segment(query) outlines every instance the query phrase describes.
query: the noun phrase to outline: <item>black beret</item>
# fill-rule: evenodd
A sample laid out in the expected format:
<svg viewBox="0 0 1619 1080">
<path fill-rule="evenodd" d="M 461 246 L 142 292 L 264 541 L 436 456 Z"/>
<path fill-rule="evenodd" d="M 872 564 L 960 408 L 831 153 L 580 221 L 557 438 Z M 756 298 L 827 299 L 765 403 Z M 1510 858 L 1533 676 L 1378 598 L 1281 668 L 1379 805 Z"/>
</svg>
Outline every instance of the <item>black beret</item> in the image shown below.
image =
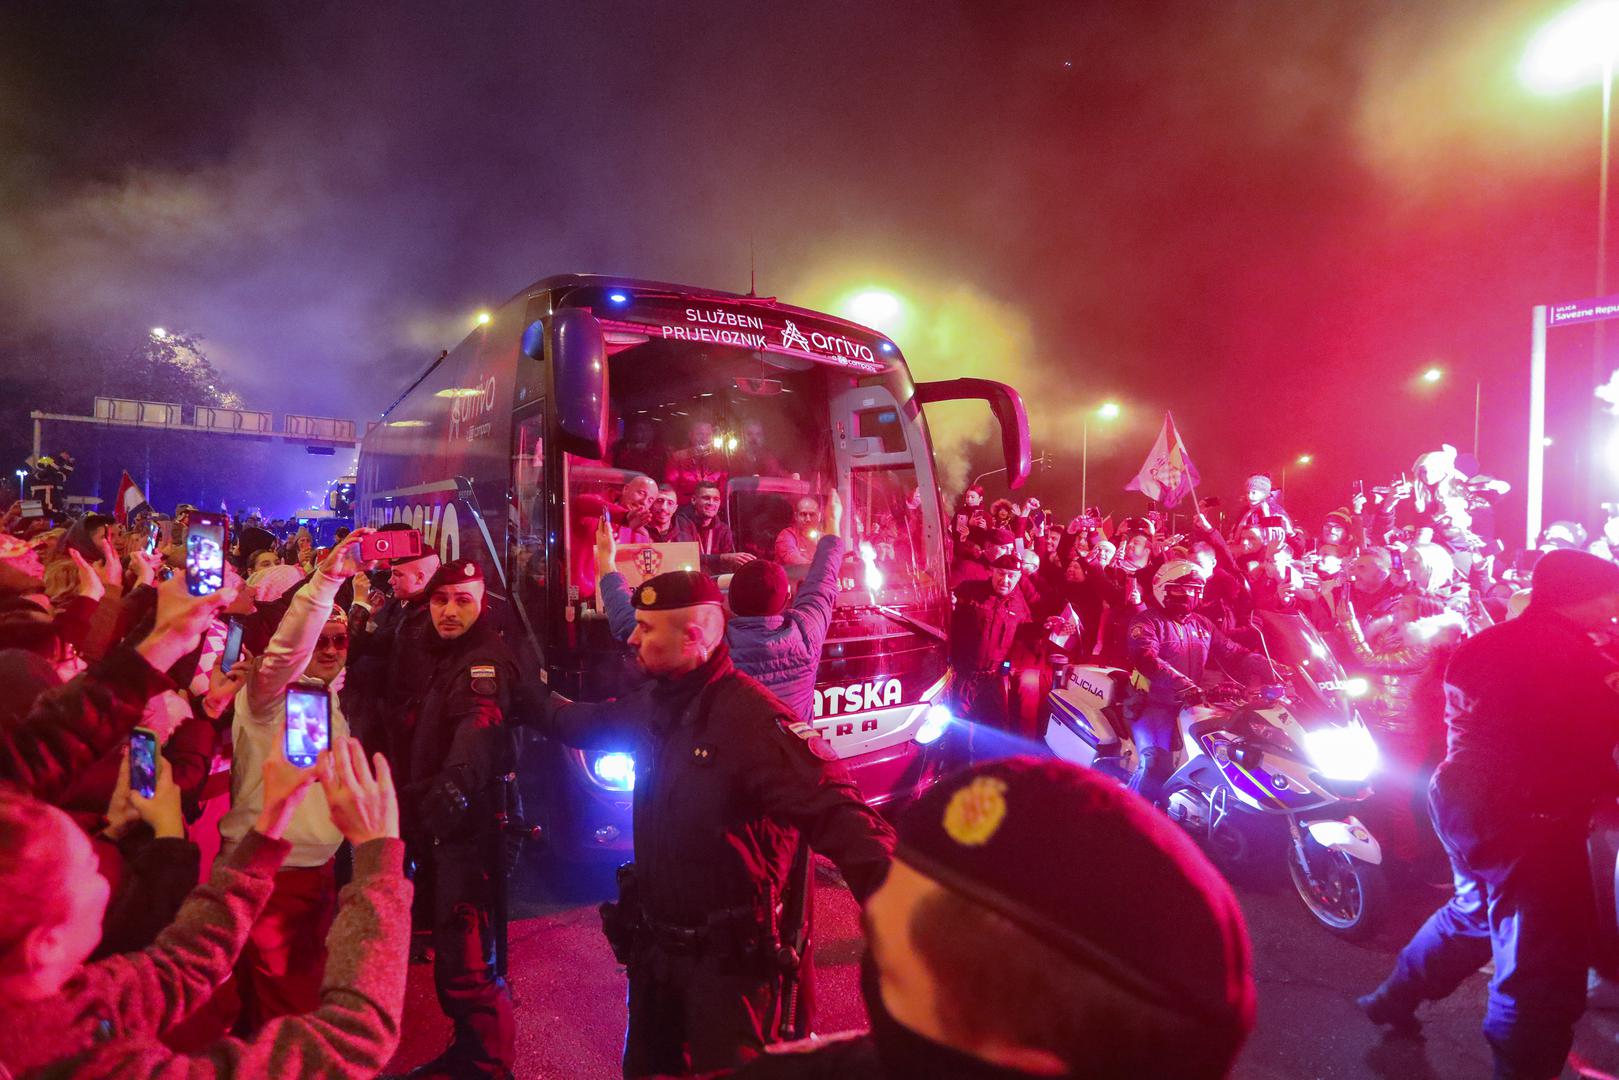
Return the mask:
<svg viewBox="0 0 1619 1080">
<path fill-rule="evenodd" d="M 1014 554 L 1006 554 L 997 557 L 991 565 L 992 569 L 1022 571 L 1024 567 L 1020 559 Z"/>
<path fill-rule="evenodd" d="M 471 560 L 454 560 L 442 564 L 423 590 L 428 595 L 440 587 L 473 583 L 483 583 L 484 577 L 481 568 L 477 563 Z"/>
<path fill-rule="evenodd" d="M 1183 830 L 1145 801 L 1099 773 L 1059 761 L 1018 756 L 981 764 L 942 780 L 899 817 L 896 858 L 945 887 L 999 913 L 1071 960 L 1146 998 L 1224 1030 L 1245 1033 L 1253 1021 L 1255 994 L 1245 922 L 1230 887 Z"/>
<path fill-rule="evenodd" d="M 722 605 L 722 595 L 717 585 L 705 574 L 694 571 L 672 571 L 652 577 L 636 587 L 632 593 L 632 605 L 639 610 L 671 610 L 706 604 Z"/>
</svg>

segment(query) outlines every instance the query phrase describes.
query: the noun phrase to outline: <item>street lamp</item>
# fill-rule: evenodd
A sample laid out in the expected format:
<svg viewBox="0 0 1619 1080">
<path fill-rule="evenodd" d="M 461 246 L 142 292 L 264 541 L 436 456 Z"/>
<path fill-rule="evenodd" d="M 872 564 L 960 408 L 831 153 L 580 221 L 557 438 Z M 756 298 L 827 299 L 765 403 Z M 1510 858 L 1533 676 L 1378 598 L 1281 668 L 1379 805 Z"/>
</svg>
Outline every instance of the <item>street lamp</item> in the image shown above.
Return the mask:
<svg viewBox="0 0 1619 1080">
<path fill-rule="evenodd" d="M 1082 417 L 1082 494 L 1080 511 L 1083 515 L 1089 509 L 1088 496 L 1088 430 L 1091 416 L 1088 411 Z M 1108 401 L 1103 403 L 1094 410 L 1097 418 L 1104 420 L 1115 420 L 1121 415 L 1122 410 L 1118 402 Z"/>
<path fill-rule="evenodd" d="M 1476 460 L 1479 454 L 1481 421 L 1482 380 L 1475 378 L 1475 398 L 1472 452 Z M 1434 366 L 1426 369 L 1418 377 L 1424 384 L 1435 385 L 1444 380 L 1446 373 L 1442 367 Z"/>
<path fill-rule="evenodd" d="M 1313 455 L 1308 453 L 1298 455 L 1293 464 L 1301 467 L 1310 465 L 1313 461 Z M 1287 475 L 1288 465 L 1284 464 L 1281 471 L 1282 489 L 1285 495 L 1288 487 L 1287 480 Z"/>
<path fill-rule="evenodd" d="M 165 340 L 168 336 L 168 331 L 163 327 L 159 326 L 151 329 L 150 334 L 153 339 L 160 341 Z"/>
<path fill-rule="evenodd" d="M 487 311 L 480 311 L 476 316 L 476 323 L 480 326 L 485 326 L 489 324 L 491 320 L 491 314 Z"/>
</svg>

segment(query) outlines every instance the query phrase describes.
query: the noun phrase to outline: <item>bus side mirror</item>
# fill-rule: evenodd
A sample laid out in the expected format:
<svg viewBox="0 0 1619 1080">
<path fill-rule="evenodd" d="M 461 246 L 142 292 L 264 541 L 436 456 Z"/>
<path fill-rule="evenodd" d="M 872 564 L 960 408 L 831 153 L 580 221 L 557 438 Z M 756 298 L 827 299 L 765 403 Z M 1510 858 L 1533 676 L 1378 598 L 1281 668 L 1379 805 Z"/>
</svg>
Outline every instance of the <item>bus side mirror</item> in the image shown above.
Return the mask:
<svg viewBox="0 0 1619 1080">
<path fill-rule="evenodd" d="M 1025 408 L 1017 391 L 1005 384 L 991 380 L 971 378 L 916 383 L 914 400 L 921 405 L 942 401 L 967 400 L 983 400 L 988 403 L 1000 426 L 1003 456 L 1008 486 L 1014 490 L 1020 488 L 1027 479 L 1031 468 L 1030 436 Z"/>
<path fill-rule="evenodd" d="M 609 440 L 609 407 L 608 365 L 605 338 L 600 324 L 587 309 L 565 308 L 553 314 L 548 339 L 551 357 L 555 409 L 562 448 L 567 452 L 591 460 L 606 460 Z"/>
</svg>

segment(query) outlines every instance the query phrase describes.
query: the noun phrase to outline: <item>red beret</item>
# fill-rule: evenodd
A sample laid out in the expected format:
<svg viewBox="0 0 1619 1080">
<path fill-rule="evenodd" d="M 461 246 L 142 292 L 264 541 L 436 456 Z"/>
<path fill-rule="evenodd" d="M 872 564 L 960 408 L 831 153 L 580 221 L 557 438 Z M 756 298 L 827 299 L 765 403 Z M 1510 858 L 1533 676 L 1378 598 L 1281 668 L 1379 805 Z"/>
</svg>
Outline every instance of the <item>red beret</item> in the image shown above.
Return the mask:
<svg viewBox="0 0 1619 1080">
<path fill-rule="evenodd" d="M 1255 998 L 1245 921 L 1228 884 L 1183 831 L 1145 801 L 1099 773 L 1059 761 L 1020 756 L 982 764 L 941 781 L 900 816 L 896 857 L 926 876 L 1009 919 L 1072 960 L 1147 999 L 1230 1031 L 1239 1041 L 1252 1026 Z"/>
<path fill-rule="evenodd" d="M 722 605 L 723 601 L 719 588 L 707 575 L 694 571 L 674 571 L 658 575 L 644 582 L 632 591 L 632 607 L 641 610 L 671 610 L 706 604 Z"/>
<path fill-rule="evenodd" d="M 429 581 L 423 592 L 428 595 L 441 587 L 474 583 L 483 583 L 484 577 L 479 564 L 471 560 L 462 559 L 443 563 Z"/>
</svg>

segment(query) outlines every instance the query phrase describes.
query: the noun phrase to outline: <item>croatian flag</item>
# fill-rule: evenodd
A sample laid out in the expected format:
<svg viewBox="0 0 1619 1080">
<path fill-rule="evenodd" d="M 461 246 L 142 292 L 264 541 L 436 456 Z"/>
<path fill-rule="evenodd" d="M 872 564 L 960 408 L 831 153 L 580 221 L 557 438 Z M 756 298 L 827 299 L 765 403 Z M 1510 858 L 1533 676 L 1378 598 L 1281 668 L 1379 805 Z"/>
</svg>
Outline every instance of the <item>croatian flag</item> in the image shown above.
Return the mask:
<svg viewBox="0 0 1619 1080">
<path fill-rule="evenodd" d="M 1164 425 L 1148 457 L 1136 477 L 1126 485 L 1126 490 L 1140 491 L 1167 509 L 1178 505 L 1202 481 L 1184 443 L 1179 436 L 1171 415 L 1166 412 Z"/>
<path fill-rule="evenodd" d="M 126 471 L 123 471 L 120 483 L 113 507 L 115 520 L 121 525 L 127 527 L 141 512 L 150 512 L 151 508 L 144 493 Z"/>
</svg>

